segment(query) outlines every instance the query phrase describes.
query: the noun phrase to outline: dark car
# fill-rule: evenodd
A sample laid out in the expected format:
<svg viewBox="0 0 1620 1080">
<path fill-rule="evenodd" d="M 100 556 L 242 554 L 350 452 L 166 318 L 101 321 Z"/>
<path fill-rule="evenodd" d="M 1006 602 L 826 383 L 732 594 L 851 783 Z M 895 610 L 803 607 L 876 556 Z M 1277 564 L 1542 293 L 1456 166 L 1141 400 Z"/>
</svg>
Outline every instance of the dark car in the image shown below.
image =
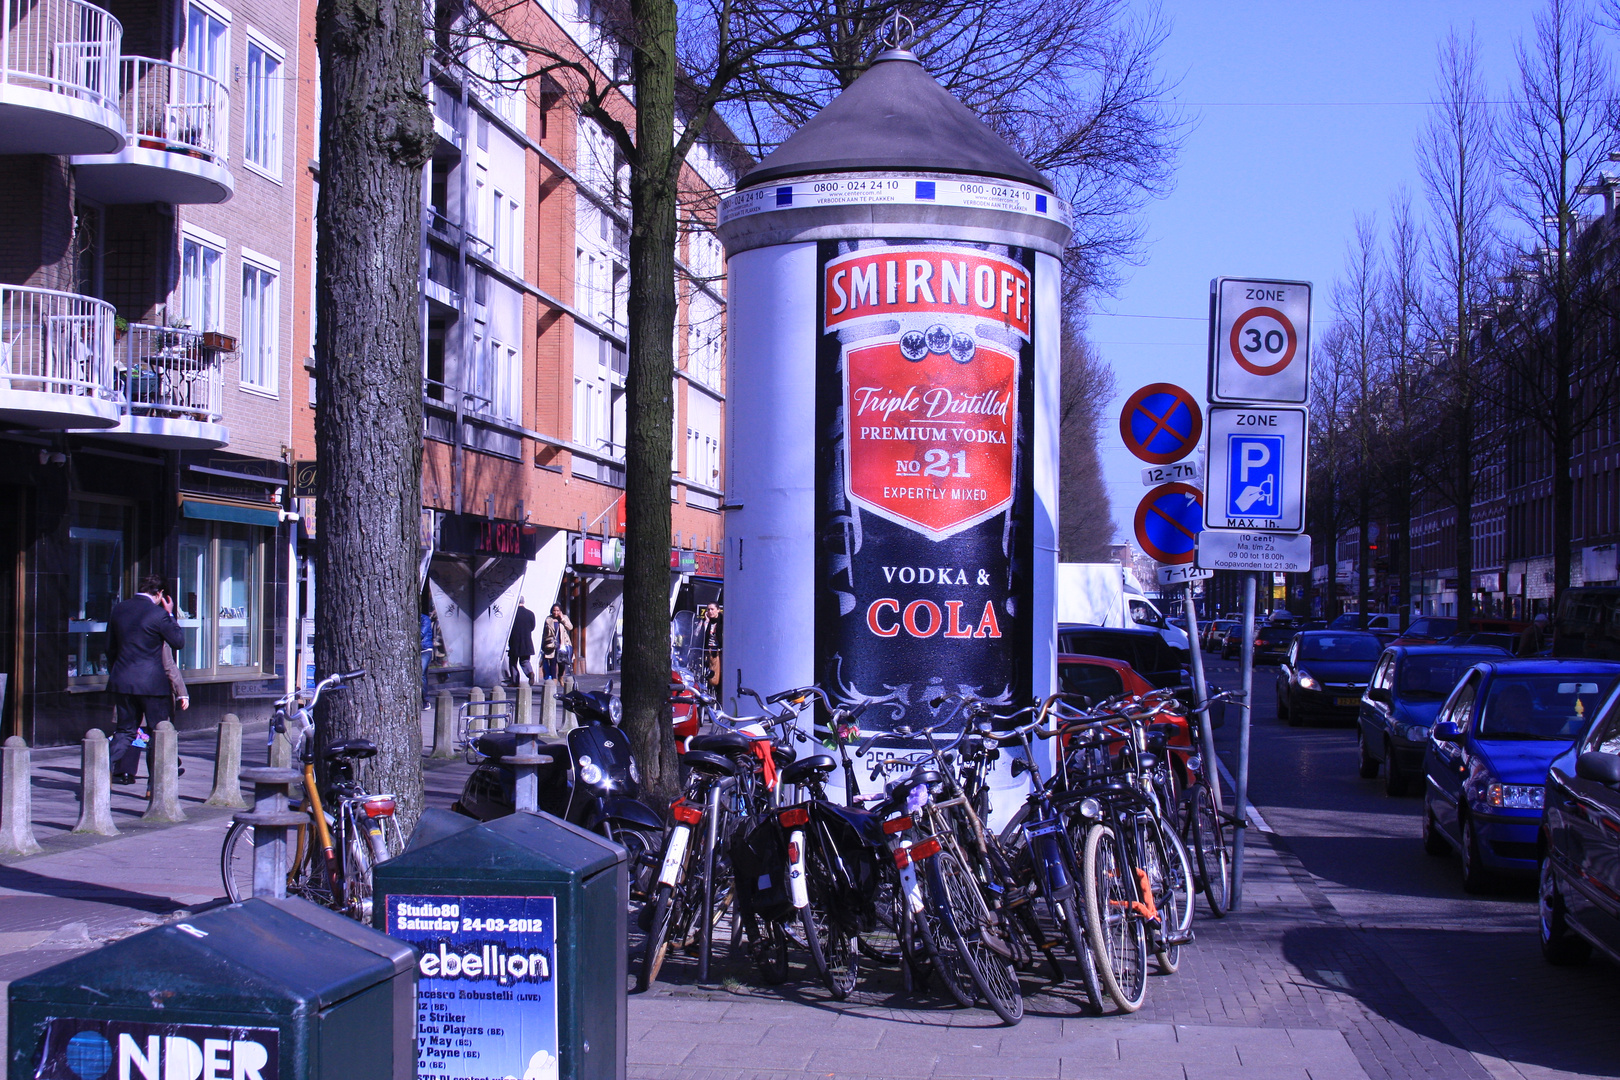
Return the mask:
<svg viewBox="0 0 1620 1080">
<path fill-rule="evenodd" d="M 1469 632 L 1455 635 L 1442 643 L 1451 647 L 1487 646 L 1501 650 L 1513 656 L 1516 652 L 1519 641 L 1515 635 L 1492 632 Z"/>
<path fill-rule="evenodd" d="M 1297 627 L 1291 622 L 1281 622 L 1257 628 L 1254 640 L 1253 659 L 1255 663 L 1273 662 L 1280 663 L 1288 648 L 1291 641 L 1298 633 Z"/>
<path fill-rule="evenodd" d="M 1449 617 L 1426 616 L 1417 618 L 1394 640 L 1393 644 L 1404 645 L 1437 644 L 1457 634 L 1457 619 Z"/>
<path fill-rule="evenodd" d="M 1569 588 L 1562 593 L 1551 624 L 1552 655 L 1620 660 L 1620 586 Z"/>
<path fill-rule="evenodd" d="M 1360 703 L 1358 720 L 1359 775 L 1370 780 L 1383 768 L 1387 795 L 1405 794 L 1409 783 L 1423 776 L 1423 762 L 1437 712 L 1465 673 L 1477 662 L 1504 658 L 1512 653 L 1488 647 L 1427 646 L 1395 646 L 1385 650 Z"/>
<path fill-rule="evenodd" d="M 1620 707 L 1612 695 L 1589 728 L 1570 748 L 1555 758 L 1546 777 L 1546 810 L 1540 839 L 1539 926 L 1543 955 L 1554 964 L 1576 963 L 1586 959 L 1592 944 L 1620 963 Z"/>
<path fill-rule="evenodd" d="M 1507 659 L 1476 664 L 1453 691 L 1435 721 L 1425 760 L 1425 784 L 1422 828 L 1425 850 L 1440 855 L 1454 848 L 1462 854 L 1464 888 L 1473 893 L 1487 888 L 1499 874 L 1534 874 L 1538 868 L 1538 846 L 1549 766 L 1583 733 L 1620 678 L 1620 663 L 1575 659 Z"/>
<path fill-rule="evenodd" d="M 1221 649 L 1227 632 L 1241 626 L 1240 620 L 1224 619 L 1218 619 L 1206 626 L 1201 633 L 1202 646 L 1207 652 Z"/>
<path fill-rule="evenodd" d="M 1382 643 L 1373 634 L 1357 631 L 1320 630 L 1300 633 L 1293 638 L 1280 664 L 1276 680 L 1277 714 L 1294 727 L 1311 717 L 1352 720 L 1382 650 Z"/>
<path fill-rule="evenodd" d="M 1059 626 L 1058 649 L 1060 653 L 1112 658 L 1126 663 L 1156 688 L 1170 687 L 1177 689 L 1179 698 L 1190 702 L 1192 695 L 1183 661 L 1183 651 L 1169 646 L 1157 631 L 1144 629 L 1130 629 L 1069 624 Z"/>
</svg>

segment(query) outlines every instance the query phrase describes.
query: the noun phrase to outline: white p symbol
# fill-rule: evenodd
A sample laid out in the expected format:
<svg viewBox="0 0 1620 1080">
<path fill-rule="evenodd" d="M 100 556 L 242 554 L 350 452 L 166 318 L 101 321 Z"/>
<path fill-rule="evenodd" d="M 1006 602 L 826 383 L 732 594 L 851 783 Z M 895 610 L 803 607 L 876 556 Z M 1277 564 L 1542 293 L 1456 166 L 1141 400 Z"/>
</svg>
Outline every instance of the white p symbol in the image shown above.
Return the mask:
<svg viewBox="0 0 1620 1080">
<path fill-rule="evenodd" d="M 1258 469 L 1269 462 L 1271 455 L 1270 449 L 1266 444 L 1257 442 L 1243 442 L 1240 448 L 1240 482 L 1247 483 L 1251 469 Z"/>
</svg>

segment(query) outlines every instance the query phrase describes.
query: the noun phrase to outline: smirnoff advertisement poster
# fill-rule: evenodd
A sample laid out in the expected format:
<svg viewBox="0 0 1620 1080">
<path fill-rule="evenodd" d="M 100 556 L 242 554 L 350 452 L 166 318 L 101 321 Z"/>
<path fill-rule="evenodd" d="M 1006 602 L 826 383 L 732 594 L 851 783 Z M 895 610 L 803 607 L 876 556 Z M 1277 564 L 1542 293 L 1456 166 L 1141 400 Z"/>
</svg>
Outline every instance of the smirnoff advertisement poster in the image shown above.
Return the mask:
<svg viewBox="0 0 1620 1080">
<path fill-rule="evenodd" d="M 1005 704 L 1028 699 L 1031 477 L 1027 462 L 1032 436 L 1034 354 L 1031 333 L 1035 255 L 1029 249 L 955 241 L 869 239 L 820 242 L 818 246 L 820 335 L 817 356 L 817 569 L 816 658 L 818 679 L 845 700 L 873 702 L 860 721 L 867 731 L 926 723 L 927 701 L 943 692 L 964 692 Z"/>
</svg>

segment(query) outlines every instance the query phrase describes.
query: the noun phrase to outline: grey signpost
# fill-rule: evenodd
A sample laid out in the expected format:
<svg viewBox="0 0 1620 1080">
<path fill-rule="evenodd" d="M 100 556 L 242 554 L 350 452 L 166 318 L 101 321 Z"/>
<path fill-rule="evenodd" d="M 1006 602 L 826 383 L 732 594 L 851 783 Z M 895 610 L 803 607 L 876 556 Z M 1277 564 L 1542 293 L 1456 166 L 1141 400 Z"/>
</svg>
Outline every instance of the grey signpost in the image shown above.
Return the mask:
<svg viewBox="0 0 1620 1080">
<path fill-rule="evenodd" d="M 1235 788 L 1233 862 L 1230 907 L 1235 910 L 1241 902 L 1245 858 L 1257 579 L 1259 573 L 1310 570 L 1310 538 L 1304 535 L 1307 452 L 1311 285 L 1306 282 L 1218 277 L 1211 286 L 1204 530 L 1198 534 L 1196 564 L 1200 571 L 1245 570 L 1243 590 L 1242 700 Z"/>
</svg>

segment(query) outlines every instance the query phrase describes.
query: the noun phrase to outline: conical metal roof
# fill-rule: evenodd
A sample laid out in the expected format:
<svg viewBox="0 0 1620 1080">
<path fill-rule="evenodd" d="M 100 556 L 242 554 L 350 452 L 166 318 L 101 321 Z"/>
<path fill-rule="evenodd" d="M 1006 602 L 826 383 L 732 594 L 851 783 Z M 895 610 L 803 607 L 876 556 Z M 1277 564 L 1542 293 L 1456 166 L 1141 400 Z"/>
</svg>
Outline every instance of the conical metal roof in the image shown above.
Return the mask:
<svg viewBox="0 0 1620 1080">
<path fill-rule="evenodd" d="M 1051 184 L 982 120 L 927 73 L 914 53 L 897 49 L 881 53 L 865 73 L 738 182 L 739 190 L 807 175 L 858 171 L 896 170 L 968 174 L 1028 183 L 1051 192 Z"/>
</svg>

